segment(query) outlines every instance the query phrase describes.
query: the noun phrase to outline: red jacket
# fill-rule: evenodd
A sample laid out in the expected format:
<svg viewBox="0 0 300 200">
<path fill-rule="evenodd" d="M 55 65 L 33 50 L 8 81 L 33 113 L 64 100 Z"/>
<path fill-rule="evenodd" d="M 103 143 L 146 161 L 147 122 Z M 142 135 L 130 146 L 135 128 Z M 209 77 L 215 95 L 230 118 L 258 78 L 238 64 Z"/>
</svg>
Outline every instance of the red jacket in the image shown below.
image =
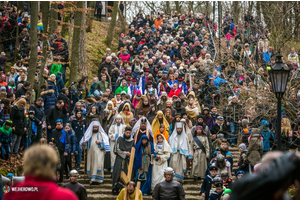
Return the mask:
<svg viewBox="0 0 300 200">
<path fill-rule="evenodd" d="M 70 190 L 65 188 L 61 188 L 54 182 L 50 180 L 45 178 L 41 178 L 30 176 L 26 176 L 24 182 L 22 183 L 17 183 L 11 186 L 14 187 L 18 187 L 16 188 L 25 187 L 37 187 L 38 191 L 39 192 L 22 192 L 12 191 L 12 187 L 10 192 L 5 194 L 4 197 L 5 200 L 76 200 L 78 199 L 76 195 Z"/>
<path fill-rule="evenodd" d="M 181 88 L 178 88 L 175 93 L 174 89 L 170 90 L 169 94 L 168 95 L 169 98 L 172 98 L 172 96 L 176 95 L 178 98 L 181 91 Z"/>
</svg>

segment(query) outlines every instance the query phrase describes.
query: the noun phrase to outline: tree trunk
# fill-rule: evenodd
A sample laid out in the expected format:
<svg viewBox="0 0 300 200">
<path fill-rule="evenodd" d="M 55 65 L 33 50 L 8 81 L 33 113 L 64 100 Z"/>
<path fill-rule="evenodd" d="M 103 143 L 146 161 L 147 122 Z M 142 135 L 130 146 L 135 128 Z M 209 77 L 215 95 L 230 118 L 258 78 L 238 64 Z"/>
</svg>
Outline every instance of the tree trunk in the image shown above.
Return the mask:
<svg viewBox="0 0 300 200">
<path fill-rule="evenodd" d="M 79 59 L 79 48 L 80 36 L 82 17 L 83 15 L 81 11 L 76 9 L 74 23 L 74 27 L 72 43 L 72 44 L 71 65 L 69 78 L 69 82 L 77 82 L 78 71 Z M 83 1 L 78 1 L 76 5 L 77 7 L 77 9 L 79 9 L 83 8 Z"/>
<path fill-rule="evenodd" d="M 78 82 L 78 84 L 79 88 L 86 89 L 85 95 L 86 94 L 87 96 L 87 87 L 88 73 L 86 55 L 86 50 L 85 31 L 84 27 L 86 23 L 86 13 L 84 13 L 82 18 L 81 25 L 80 35 L 79 48 L 79 71 L 80 76 Z M 84 8 L 86 8 L 86 2 L 84 2 Z"/>
<path fill-rule="evenodd" d="M 55 3 L 51 3 L 50 19 L 50 26 L 49 35 L 52 35 L 55 31 L 57 29 L 58 23 L 57 24 L 58 17 L 58 13 L 55 11 L 59 8 L 58 7 L 57 3 L 53 2 Z"/>
<path fill-rule="evenodd" d="M 118 9 L 118 3 L 119 3 L 118 1 L 114 1 L 114 3 L 113 7 L 111 20 L 110 25 L 108 30 L 106 40 L 108 48 L 109 47 L 111 47 L 111 43 L 113 39 L 113 34 L 116 22 L 117 15 Z"/>
<path fill-rule="evenodd" d="M 121 23 L 121 28 L 120 32 L 125 34 L 126 29 L 125 24 L 126 26 L 126 22 L 125 19 L 124 19 L 120 9 L 118 7 L 118 12 Z"/>
<path fill-rule="evenodd" d="M 37 63 L 37 48 L 38 44 L 37 35 L 37 31 L 38 13 L 38 2 L 36 1 L 32 1 L 31 8 L 31 19 L 30 38 L 31 49 L 30 54 L 30 60 L 29 62 L 30 70 L 28 70 L 27 80 L 30 81 L 32 88 L 35 80 L 35 74 Z"/>
<path fill-rule="evenodd" d="M 44 29 L 43 32 L 43 48 L 42 50 L 43 56 L 40 70 L 39 79 L 39 84 L 37 97 L 40 97 L 40 91 L 41 93 L 40 85 L 41 87 L 44 83 L 44 79 L 43 77 L 44 69 L 46 64 L 48 47 L 47 38 L 48 40 L 48 27 L 49 15 L 49 11 L 50 1 L 43 1 L 42 4 L 42 21 Z"/>
<path fill-rule="evenodd" d="M 89 9 L 93 9 L 94 10 L 89 10 L 88 12 L 88 16 L 86 20 L 87 27 L 86 32 L 92 32 L 93 21 L 94 19 L 94 15 L 96 3 L 96 1 L 91 1 L 89 4 Z"/>
<path fill-rule="evenodd" d="M 176 9 L 176 10 L 178 14 L 181 13 L 180 8 L 179 1 L 175 1 Z"/>
<path fill-rule="evenodd" d="M 169 14 L 171 13 L 170 4 L 170 2 L 168 1 L 166 1 L 166 13 Z"/>
<path fill-rule="evenodd" d="M 71 25 L 67 24 L 62 24 L 61 33 L 62 37 L 65 38 L 67 34 L 70 36 L 69 30 L 69 26 Z M 63 17 L 63 22 L 66 23 L 70 23 L 70 12 L 68 11 L 64 11 L 63 14 L 62 19 Z M 71 7 L 70 6 L 69 2 L 68 4 L 67 2 L 65 5 L 65 8 L 63 9 L 67 8 Z"/>
<path fill-rule="evenodd" d="M 256 1 L 256 9 L 257 15 L 261 21 L 261 2 L 260 1 Z"/>
<path fill-rule="evenodd" d="M 240 9 L 239 6 L 239 2 L 237 1 L 233 1 L 233 8 L 232 17 L 234 21 L 234 22 L 237 26 L 239 19 L 239 12 L 240 14 L 239 9 Z"/>
</svg>

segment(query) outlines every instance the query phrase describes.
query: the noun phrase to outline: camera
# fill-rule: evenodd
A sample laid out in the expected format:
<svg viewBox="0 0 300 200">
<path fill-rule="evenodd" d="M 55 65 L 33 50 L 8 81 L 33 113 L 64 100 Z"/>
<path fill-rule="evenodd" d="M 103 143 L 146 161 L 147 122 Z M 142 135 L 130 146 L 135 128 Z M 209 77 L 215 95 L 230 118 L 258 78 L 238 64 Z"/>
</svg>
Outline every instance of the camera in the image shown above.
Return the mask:
<svg viewBox="0 0 300 200">
<path fill-rule="evenodd" d="M 185 69 L 182 70 L 184 74 L 185 73 L 188 71 Z"/>
</svg>

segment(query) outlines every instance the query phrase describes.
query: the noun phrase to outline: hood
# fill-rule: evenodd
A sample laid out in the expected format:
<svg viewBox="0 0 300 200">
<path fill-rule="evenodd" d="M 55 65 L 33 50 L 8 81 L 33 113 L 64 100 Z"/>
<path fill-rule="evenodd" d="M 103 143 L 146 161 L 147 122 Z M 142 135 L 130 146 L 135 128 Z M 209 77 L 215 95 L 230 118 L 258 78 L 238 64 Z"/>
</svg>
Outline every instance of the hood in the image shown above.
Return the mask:
<svg viewBox="0 0 300 200">
<path fill-rule="evenodd" d="M 260 129 L 263 131 L 268 131 L 269 127 L 269 122 L 265 120 L 262 120 Z"/>
<path fill-rule="evenodd" d="M 175 107 L 180 108 L 181 106 L 181 100 L 182 99 L 178 98 L 175 103 Z M 177 103 L 179 103 L 179 106 L 177 106 Z"/>
<path fill-rule="evenodd" d="M 55 90 L 51 89 L 49 90 L 48 90 L 41 92 L 41 96 L 44 95 L 53 93 L 54 95 L 54 91 Z"/>
</svg>

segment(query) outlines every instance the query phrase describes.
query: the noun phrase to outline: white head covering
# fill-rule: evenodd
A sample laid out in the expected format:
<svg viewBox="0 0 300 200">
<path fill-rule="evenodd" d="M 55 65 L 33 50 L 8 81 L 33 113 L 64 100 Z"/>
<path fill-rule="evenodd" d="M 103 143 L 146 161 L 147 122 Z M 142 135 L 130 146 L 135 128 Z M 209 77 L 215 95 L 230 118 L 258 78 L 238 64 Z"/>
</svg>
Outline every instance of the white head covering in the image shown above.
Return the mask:
<svg viewBox="0 0 300 200">
<path fill-rule="evenodd" d="M 147 128 L 149 131 L 152 137 L 154 138 L 152 131 L 151 125 L 146 117 L 141 117 L 135 124 L 132 130 L 131 135 L 133 137 L 136 131 L 140 125 L 142 119 L 146 119 L 147 121 Z"/>
<path fill-rule="evenodd" d="M 112 101 L 108 101 L 107 105 L 106 103 L 106 108 L 103 110 L 108 111 L 109 111 L 108 106 L 110 103 L 112 106 L 112 111 L 114 108 L 114 103 Z"/>
<path fill-rule="evenodd" d="M 166 153 L 167 152 L 168 153 L 172 153 L 172 150 L 168 142 L 164 136 L 163 134 L 157 134 L 162 136 L 164 140 L 163 141 L 163 152 Z M 156 139 L 154 146 L 155 151 L 157 151 L 157 148 L 158 140 Z"/>
<path fill-rule="evenodd" d="M 85 133 L 80 142 L 80 146 L 82 149 L 82 143 L 84 142 L 88 142 L 92 136 L 93 132 L 93 126 L 97 126 L 99 127 L 98 131 L 101 133 L 104 143 L 105 151 L 108 152 L 110 151 L 110 148 L 109 139 L 107 135 L 103 129 L 99 121 L 92 121 Z"/>
<path fill-rule="evenodd" d="M 118 138 L 119 137 L 123 135 L 123 130 L 122 132 L 123 127 L 125 124 L 123 117 L 119 114 L 115 116 L 113 120 L 112 125 L 116 126 L 114 127 L 115 129 L 115 142 Z M 120 126 L 117 126 L 116 119 L 119 118 L 121 119 L 121 123 Z"/>
<path fill-rule="evenodd" d="M 190 155 L 189 154 L 188 149 L 188 144 L 187 137 L 185 131 L 185 129 L 183 127 L 183 123 L 181 122 L 177 122 L 175 125 L 173 132 L 169 139 L 169 142 L 173 153 L 177 153 L 178 149 L 178 137 L 177 128 L 182 128 L 182 131 L 180 135 L 179 148 L 179 149 L 180 154 L 182 154 L 186 156 Z"/>
</svg>

